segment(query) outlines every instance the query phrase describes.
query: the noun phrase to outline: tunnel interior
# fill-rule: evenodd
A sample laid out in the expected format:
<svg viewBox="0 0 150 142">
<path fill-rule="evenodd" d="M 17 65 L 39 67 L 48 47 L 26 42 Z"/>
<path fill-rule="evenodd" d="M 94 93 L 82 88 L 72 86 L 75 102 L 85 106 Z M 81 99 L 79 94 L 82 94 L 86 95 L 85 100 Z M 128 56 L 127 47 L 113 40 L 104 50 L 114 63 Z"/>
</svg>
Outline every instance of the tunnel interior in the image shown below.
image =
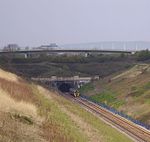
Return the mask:
<svg viewBox="0 0 150 142">
<path fill-rule="evenodd" d="M 70 88 L 74 87 L 73 86 L 72 84 L 68 83 L 61 83 L 58 87 L 58 89 L 62 92 L 67 93 L 65 92 L 69 92 Z"/>
</svg>

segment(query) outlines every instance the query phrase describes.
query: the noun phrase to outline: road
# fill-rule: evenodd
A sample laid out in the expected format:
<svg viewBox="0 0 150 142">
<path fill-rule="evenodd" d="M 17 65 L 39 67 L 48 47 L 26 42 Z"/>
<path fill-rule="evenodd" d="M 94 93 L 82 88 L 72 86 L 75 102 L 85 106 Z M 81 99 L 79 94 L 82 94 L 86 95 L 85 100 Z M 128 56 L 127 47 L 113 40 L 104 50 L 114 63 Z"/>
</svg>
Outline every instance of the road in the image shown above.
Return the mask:
<svg viewBox="0 0 150 142">
<path fill-rule="evenodd" d="M 66 50 L 68 49 L 62 50 L 64 49 L 59 49 L 57 50 L 25 50 L 11 51 L 1 51 L 0 54 L 6 54 L 21 53 L 26 53 L 24 54 L 31 53 L 120 53 L 133 54 L 131 53 L 136 51 L 131 51 L 117 50 L 81 50 L 83 49 L 79 50 L 73 49 L 68 50 L 70 49 Z"/>
</svg>

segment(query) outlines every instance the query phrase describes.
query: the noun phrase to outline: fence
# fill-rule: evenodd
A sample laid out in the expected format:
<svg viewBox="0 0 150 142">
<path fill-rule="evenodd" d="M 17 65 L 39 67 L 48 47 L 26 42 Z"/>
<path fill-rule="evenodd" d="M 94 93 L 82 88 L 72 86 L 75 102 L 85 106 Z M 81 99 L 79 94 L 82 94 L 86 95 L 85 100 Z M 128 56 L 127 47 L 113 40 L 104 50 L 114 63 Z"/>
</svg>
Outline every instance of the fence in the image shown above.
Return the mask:
<svg viewBox="0 0 150 142">
<path fill-rule="evenodd" d="M 149 130 L 150 130 L 150 125 L 144 124 L 144 123 L 129 116 L 125 114 L 124 113 L 117 110 L 111 107 L 110 107 L 103 103 L 98 102 L 94 100 L 87 96 L 83 95 L 81 95 L 82 98 L 92 102 L 110 111 L 115 114 L 117 114 L 122 117 L 127 119 L 138 125 L 143 127 Z"/>
</svg>

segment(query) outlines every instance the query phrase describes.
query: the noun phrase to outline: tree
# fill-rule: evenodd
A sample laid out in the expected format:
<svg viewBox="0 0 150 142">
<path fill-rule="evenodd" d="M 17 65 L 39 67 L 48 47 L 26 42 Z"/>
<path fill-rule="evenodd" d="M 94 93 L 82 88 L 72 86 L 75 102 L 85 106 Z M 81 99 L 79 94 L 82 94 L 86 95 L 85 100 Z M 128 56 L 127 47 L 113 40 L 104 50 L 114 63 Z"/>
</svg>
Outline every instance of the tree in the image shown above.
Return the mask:
<svg viewBox="0 0 150 142">
<path fill-rule="evenodd" d="M 147 48 L 147 50 L 143 50 L 138 52 L 135 54 L 138 61 L 142 61 L 149 60 L 150 58 L 150 52 Z"/>
</svg>

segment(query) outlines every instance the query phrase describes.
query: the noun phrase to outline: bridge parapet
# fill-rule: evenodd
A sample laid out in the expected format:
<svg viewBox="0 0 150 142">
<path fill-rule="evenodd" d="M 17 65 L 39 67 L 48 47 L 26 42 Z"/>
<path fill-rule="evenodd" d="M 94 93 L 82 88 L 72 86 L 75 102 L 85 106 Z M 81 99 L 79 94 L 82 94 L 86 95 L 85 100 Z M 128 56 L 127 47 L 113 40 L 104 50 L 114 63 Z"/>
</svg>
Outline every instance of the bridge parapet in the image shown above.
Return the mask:
<svg viewBox="0 0 150 142">
<path fill-rule="evenodd" d="M 74 81 L 85 82 L 89 82 L 94 78 L 92 77 L 81 77 L 77 76 L 71 77 L 61 77 L 53 76 L 49 78 L 31 78 L 32 80 L 37 81 L 51 81 L 49 82 L 58 81 Z"/>
</svg>

